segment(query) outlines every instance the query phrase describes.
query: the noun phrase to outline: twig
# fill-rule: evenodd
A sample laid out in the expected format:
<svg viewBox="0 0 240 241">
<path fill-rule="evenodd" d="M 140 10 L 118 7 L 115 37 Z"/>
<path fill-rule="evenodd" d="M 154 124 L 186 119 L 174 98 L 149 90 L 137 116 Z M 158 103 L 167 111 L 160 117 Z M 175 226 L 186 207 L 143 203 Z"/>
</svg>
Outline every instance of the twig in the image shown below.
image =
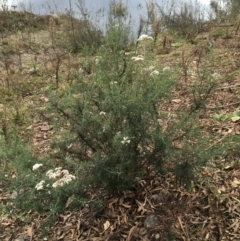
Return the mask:
<svg viewBox="0 0 240 241">
<path fill-rule="evenodd" d="M 209 109 L 219 109 L 231 106 L 235 105 L 240 104 L 240 101 L 237 102 L 233 103 L 232 103 L 225 105 L 220 106 L 216 107 L 218 106 L 212 107 L 206 108 Z"/>
<path fill-rule="evenodd" d="M 165 124 L 165 128 L 163 128 L 164 132 L 168 127 L 168 124 L 173 115 L 172 113 L 168 113 L 168 118 Z M 174 109 L 172 112 L 178 110 L 183 103 L 182 104 L 182 100 Z"/>
<path fill-rule="evenodd" d="M 224 87 L 216 88 L 216 90 L 221 90 L 233 88 L 238 87 L 240 87 L 240 84 L 235 84 L 237 85 L 232 85 Z"/>
<path fill-rule="evenodd" d="M 208 150 L 219 143 L 224 139 L 227 138 L 225 137 L 229 135 L 225 134 L 224 136 L 213 143 L 212 145 L 208 146 L 208 148 L 204 150 L 207 151 Z"/>
</svg>

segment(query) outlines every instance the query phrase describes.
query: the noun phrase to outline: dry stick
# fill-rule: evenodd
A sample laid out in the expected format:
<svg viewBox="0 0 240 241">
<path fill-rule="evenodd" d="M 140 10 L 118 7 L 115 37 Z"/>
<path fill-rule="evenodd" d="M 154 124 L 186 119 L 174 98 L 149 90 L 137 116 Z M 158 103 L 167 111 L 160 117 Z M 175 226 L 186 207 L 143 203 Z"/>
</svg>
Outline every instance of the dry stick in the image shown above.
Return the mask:
<svg viewBox="0 0 240 241">
<path fill-rule="evenodd" d="M 206 109 L 211 109 L 209 110 L 214 109 L 218 109 L 227 107 L 235 105 L 240 104 L 240 101 L 234 103 L 232 103 L 225 105 L 224 105 L 217 107 L 210 107 Z"/>
<path fill-rule="evenodd" d="M 165 128 L 163 128 L 163 132 L 164 131 L 168 128 L 168 124 L 173 115 L 172 115 L 171 111 L 168 115 L 168 118 L 165 124 Z M 172 112 L 178 110 L 183 103 L 181 102 L 183 101 L 181 101 L 178 106 L 176 106 Z"/>
<path fill-rule="evenodd" d="M 225 134 L 224 136 L 216 141 L 206 149 L 204 150 L 206 151 L 213 147 L 214 146 L 219 143 L 224 139 L 227 138 L 225 137 L 229 135 Z"/>
<path fill-rule="evenodd" d="M 61 57 L 62 56 L 57 53 L 56 58 L 56 64 L 55 68 L 56 66 L 55 70 L 56 82 L 56 87 L 58 90 L 59 84 L 59 69 L 62 61 Z"/>
<path fill-rule="evenodd" d="M 240 87 L 240 84 L 235 84 L 237 85 L 232 85 L 224 87 L 216 88 L 216 90 L 222 90 L 232 88 Z"/>
</svg>

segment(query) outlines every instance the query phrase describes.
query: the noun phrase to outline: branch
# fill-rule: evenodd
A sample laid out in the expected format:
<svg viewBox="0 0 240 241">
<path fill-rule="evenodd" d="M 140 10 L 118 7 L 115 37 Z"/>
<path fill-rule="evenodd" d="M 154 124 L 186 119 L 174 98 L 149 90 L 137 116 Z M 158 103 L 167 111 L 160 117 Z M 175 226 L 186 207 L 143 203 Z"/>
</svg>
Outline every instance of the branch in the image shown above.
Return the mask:
<svg viewBox="0 0 240 241">
<path fill-rule="evenodd" d="M 213 107 L 210 107 L 206 109 L 211 109 L 209 110 L 214 109 L 219 109 L 231 106 L 235 105 L 240 104 L 240 101 L 232 103 L 229 104 L 216 107 L 217 106 Z"/>
</svg>

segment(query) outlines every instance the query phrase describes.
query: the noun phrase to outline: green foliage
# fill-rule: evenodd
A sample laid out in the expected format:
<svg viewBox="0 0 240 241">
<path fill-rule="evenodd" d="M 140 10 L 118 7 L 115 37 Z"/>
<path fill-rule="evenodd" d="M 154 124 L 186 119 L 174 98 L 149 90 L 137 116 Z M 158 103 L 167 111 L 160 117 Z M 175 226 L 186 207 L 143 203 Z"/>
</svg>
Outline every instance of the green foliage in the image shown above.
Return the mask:
<svg viewBox="0 0 240 241">
<path fill-rule="evenodd" d="M 229 119 L 233 121 L 234 122 L 238 121 L 239 119 L 240 121 L 240 112 L 238 109 L 236 110 L 232 113 L 217 114 L 213 115 L 213 117 L 215 120 L 222 121 L 226 121 L 224 120 Z"/>
<path fill-rule="evenodd" d="M 115 1 L 111 1 L 109 8 L 108 21 L 107 25 L 105 42 L 108 46 L 109 47 L 115 51 L 120 50 L 125 48 L 132 43 L 133 39 L 132 35 L 131 34 L 131 25 L 132 23 L 131 16 L 128 12 L 127 6 L 124 6 L 122 2 Z"/>
<path fill-rule="evenodd" d="M 73 209 L 82 205 L 86 201 L 86 197 L 80 187 L 78 179 L 71 182 L 73 179 L 68 182 L 62 181 L 63 185 L 59 184 L 64 176 L 64 171 L 67 175 L 66 169 L 62 168 L 59 176 L 55 178 L 50 178 L 50 175 L 46 175 L 47 171 L 51 170 L 51 166 L 54 173 L 56 166 L 52 166 L 52 162 L 44 159 L 39 159 L 34 156 L 31 150 L 29 150 L 26 146 L 16 135 L 16 130 L 12 129 L 9 132 L 7 141 L 3 136 L 0 136 L 0 147 L 1 171 L 0 180 L 8 189 L 10 194 L 9 210 L 13 208 L 17 211 L 19 209 L 23 211 L 35 210 L 40 212 L 44 211 L 49 213 L 49 215 L 53 215 L 66 209 Z M 33 168 L 36 163 L 40 163 L 43 165 L 36 169 Z M 38 188 L 41 181 L 44 181 L 42 188 Z"/>
<path fill-rule="evenodd" d="M 142 178 L 148 178 L 152 175 L 159 173 L 163 174 L 172 170 L 183 184 L 189 182 L 194 178 L 197 167 L 204 165 L 212 153 L 205 151 L 209 138 L 202 138 L 201 133 L 193 123 L 197 120 L 196 112 L 203 107 L 213 86 L 201 83 L 192 86 L 194 99 L 193 108 L 177 114 L 178 118 L 168 123 L 168 128 L 164 130 L 160 123 L 164 123 L 167 114 L 160 110 L 164 109 L 164 103 L 171 95 L 171 91 L 174 86 L 176 73 L 169 71 L 160 72 L 155 76 L 146 71 L 147 63 L 141 65 L 134 63 L 132 59 L 127 57 L 117 48 L 109 50 L 108 44 L 99 49 L 98 57 L 92 62 L 91 50 L 89 57 L 85 51 L 85 61 L 92 64 L 93 73 L 89 75 L 80 75 L 78 81 L 64 93 L 55 94 L 52 98 L 52 107 L 61 115 L 57 118 L 65 122 L 59 122 L 61 126 L 68 126 L 65 133 L 60 142 L 56 140 L 54 147 L 60 150 L 58 157 L 64 160 L 68 157 L 71 161 L 72 169 L 78 170 L 78 177 L 89 185 L 106 188 L 110 192 L 123 190 L 131 188 Z"/>
<path fill-rule="evenodd" d="M 14 195 L 12 202 L 16 207 L 24 210 L 47 211 L 51 217 L 67 208 L 74 208 L 83 205 L 87 199 L 87 189 L 104 188 L 110 192 L 120 191 L 133 188 L 143 178 L 152 178 L 156 175 L 173 172 L 181 183 L 190 183 L 194 178 L 198 168 L 204 165 L 213 155 L 210 149 L 206 152 L 209 138 L 202 138 L 201 130 L 197 129 L 198 113 L 204 105 L 214 85 L 205 76 L 191 86 L 192 98 L 191 108 L 183 110 L 180 108 L 169 115 L 169 111 L 165 107 L 175 86 L 177 71 L 150 66 L 153 60 L 146 52 L 143 56 L 133 56 L 143 62 L 135 62 L 131 55 L 126 55 L 122 49 L 131 42 L 131 19 L 124 6 L 113 1 L 110 8 L 109 22 L 104 41 L 104 45 L 100 45 L 99 33 L 95 27 L 85 19 L 76 21 L 70 13 L 68 20 L 71 28 L 69 32 L 74 43 L 72 50 L 81 50 L 81 63 L 83 71 L 68 85 L 61 86 L 51 94 L 51 117 L 58 121 L 55 126 L 60 134 L 53 144 L 53 152 L 52 159 L 37 159 L 18 137 L 16 130 L 10 129 L 6 135 L 2 134 L 0 138 L 0 158 L 4 166 L 2 178 Z M 26 110 L 16 106 L 16 121 L 23 123 Z M 15 171 L 14 178 L 4 177 L 10 169 Z M 53 179 L 46 174 L 50 171 L 59 173 Z M 52 30 L 52 43 L 55 43 L 55 34 Z M 66 172 L 68 177 L 67 182 L 63 182 Z M 37 164 L 42 164 L 36 169 L 32 168 Z M 59 179 L 63 185 L 57 185 Z M 96 52 L 98 56 L 93 57 Z"/>
<path fill-rule="evenodd" d="M 81 163 L 85 163 L 95 183 L 104 184 L 110 191 L 126 189 L 130 187 L 136 182 L 136 178 L 143 176 L 152 165 L 160 170 L 163 163 L 163 159 L 167 144 L 167 138 L 160 128 L 158 121 L 163 114 L 158 111 L 161 101 L 170 94 L 170 90 L 174 83 L 174 75 L 163 73 L 159 76 L 155 77 L 144 75 L 128 60 L 119 52 L 112 52 L 111 56 L 108 49 L 102 47 L 100 61 L 95 67 L 95 72 L 89 80 L 79 79 L 77 84 L 73 88 L 74 93 L 70 94 L 78 96 L 69 100 L 62 98 L 62 100 L 56 100 L 53 104 L 57 110 L 66 117 L 71 127 L 71 133 L 65 143 L 60 143 L 60 148 Z"/>
</svg>

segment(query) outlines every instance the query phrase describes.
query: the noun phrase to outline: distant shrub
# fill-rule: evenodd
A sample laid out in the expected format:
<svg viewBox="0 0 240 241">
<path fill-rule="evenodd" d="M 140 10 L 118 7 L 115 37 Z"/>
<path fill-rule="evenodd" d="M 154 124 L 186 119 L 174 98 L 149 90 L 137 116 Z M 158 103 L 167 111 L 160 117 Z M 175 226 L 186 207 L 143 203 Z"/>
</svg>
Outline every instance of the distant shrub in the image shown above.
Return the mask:
<svg viewBox="0 0 240 241">
<path fill-rule="evenodd" d="M 175 2 L 174 4 L 172 0 L 172 6 L 168 11 L 160 6 L 158 6 L 158 9 L 162 17 L 162 26 L 170 30 L 172 30 L 179 35 L 187 39 L 188 40 L 190 40 L 195 37 L 198 33 L 202 31 L 202 26 L 204 22 L 205 22 L 203 13 L 201 8 L 199 4 L 197 3 L 194 4 L 192 3 L 179 2 L 175 7 Z"/>
<path fill-rule="evenodd" d="M 91 47 L 89 46 L 99 47 L 101 44 L 103 40 L 102 33 L 90 20 L 86 19 L 76 19 L 70 12 L 66 14 L 65 19 L 64 29 L 63 30 L 66 36 L 67 40 L 68 46 L 67 46 L 70 52 L 78 52 L 82 51 L 85 47 L 86 46 Z"/>
</svg>

